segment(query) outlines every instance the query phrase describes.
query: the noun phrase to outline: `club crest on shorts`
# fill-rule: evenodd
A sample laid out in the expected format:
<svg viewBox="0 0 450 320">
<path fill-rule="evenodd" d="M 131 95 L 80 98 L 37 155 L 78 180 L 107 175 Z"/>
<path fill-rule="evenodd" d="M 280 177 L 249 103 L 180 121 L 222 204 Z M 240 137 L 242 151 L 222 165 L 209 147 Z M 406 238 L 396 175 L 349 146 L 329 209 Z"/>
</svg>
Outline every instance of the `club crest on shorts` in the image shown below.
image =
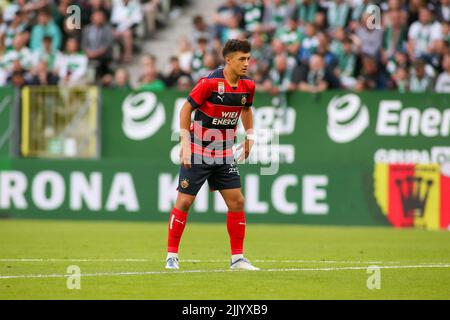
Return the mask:
<svg viewBox="0 0 450 320">
<path fill-rule="evenodd" d="M 246 104 L 247 100 L 246 94 L 245 96 L 244 94 L 241 100 L 241 104 L 244 105 Z"/>
<path fill-rule="evenodd" d="M 218 82 L 218 91 L 219 95 L 220 95 L 224 94 L 225 90 L 225 83 L 223 82 Z"/>
<path fill-rule="evenodd" d="M 182 179 L 181 183 L 180 181 L 180 185 L 183 189 L 187 189 L 185 188 L 189 187 L 189 180 L 187 179 Z"/>
</svg>

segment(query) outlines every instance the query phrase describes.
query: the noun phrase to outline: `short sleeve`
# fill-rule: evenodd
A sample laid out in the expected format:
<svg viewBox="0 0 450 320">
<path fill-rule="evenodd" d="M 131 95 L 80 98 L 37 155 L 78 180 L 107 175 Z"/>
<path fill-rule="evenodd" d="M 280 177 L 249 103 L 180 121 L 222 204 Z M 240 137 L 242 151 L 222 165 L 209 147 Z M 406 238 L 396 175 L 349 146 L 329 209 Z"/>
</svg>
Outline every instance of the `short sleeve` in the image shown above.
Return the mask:
<svg viewBox="0 0 450 320">
<path fill-rule="evenodd" d="M 432 26 L 430 32 L 430 39 L 431 41 L 435 41 L 442 40 L 443 36 L 442 35 L 442 30 L 441 25 L 437 22 L 435 22 Z"/>
<path fill-rule="evenodd" d="M 411 25 L 411 26 L 408 33 L 408 39 L 416 40 L 418 31 L 419 31 L 420 27 L 417 22 L 416 22 Z"/>
<path fill-rule="evenodd" d="M 246 103 L 245 102 L 245 107 L 251 107 L 253 104 L 255 89 L 255 82 L 253 81 L 251 81 L 249 85 L 249 96 Z"/>
<path fill-rule="evenodd" d="M 208 98 L 211 94 L 210 86 L 207 78 L 201 78 L 197 83 L 190 93 L 187 99 L 194 109 L 196 109 L 203 105 L 204 103 Z"/>
</svg>

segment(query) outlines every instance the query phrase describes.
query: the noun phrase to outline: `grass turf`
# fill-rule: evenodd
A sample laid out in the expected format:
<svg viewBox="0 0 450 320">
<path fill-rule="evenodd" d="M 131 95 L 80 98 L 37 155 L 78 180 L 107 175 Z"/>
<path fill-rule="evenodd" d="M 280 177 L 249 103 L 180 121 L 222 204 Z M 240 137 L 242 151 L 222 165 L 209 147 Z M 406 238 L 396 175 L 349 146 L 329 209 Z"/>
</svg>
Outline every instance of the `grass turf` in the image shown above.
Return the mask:
<svg viewBox="0 0 450 320">
<path fill-rule="evenodd" d="M 450 299 L 450 267 L 422 268 L 422 264 L 450 264 L 450 233 L 415 230 L 401 230 L 390 228 L 371 228 L 283 225 L 248 225 L 245 247 L 247 257 L 264 270 L 255 272 L 229 271 L 229 245 L 225 224 L 211 224 L 189 223 L 185 231 L 180 249 L 181 267 L 180 272 L 169 272 L 164 269 L 167 223 L 156 223 L 2 220 L 0 224 L 0 299 L 259 299 Z M 92 274 L 81 278 L 81 290 L 69 290 L 66 285 L 67 268 L 70 264 L 79 266 L 82 274 Z M 366 268 L 371 265 L 395 267 L 381 270 L 381 289 L 369 290 L 366 285 L 369 275 Z M 4 278 L 18 275 L 58 275 L 54 277 Z M 156 272 L 145 274 L 116 274 L 127 273 Z M 43 261 L 31 261 L 19 259 L 38 259 Z M 87 259 L 78 261 L 72 259 Z"/>
</svg>

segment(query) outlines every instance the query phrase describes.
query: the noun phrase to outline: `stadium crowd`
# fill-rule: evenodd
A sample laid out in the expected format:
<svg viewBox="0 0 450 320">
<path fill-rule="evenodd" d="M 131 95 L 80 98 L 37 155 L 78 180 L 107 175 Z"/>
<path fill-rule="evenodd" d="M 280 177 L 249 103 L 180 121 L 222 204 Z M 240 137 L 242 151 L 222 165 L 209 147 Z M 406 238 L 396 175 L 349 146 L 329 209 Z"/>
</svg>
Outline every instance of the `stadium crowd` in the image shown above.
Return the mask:
<svg viewBox="0 0 450 320">
<path fill-rule="evenodd" d="M 141 58 L 141 73 L 136 89 L 159 90 L 167 88 L 189 89 L 199 79 L 223 64 L 221 50 L 224 43 L 230 38 L 245 38 L 251 41 L 253 49 L 249 74 L 256 82 L 258 90 L 276 94 L 289 91 L 319 92 L 327 89 L 370 90 L 397 90 L 401 92 L 450 92 L 450 0 L 395 0 L 381 1 L 359 0 L 224 0 L 212 17 L 194 16 L 192 22 L 194 32 L 179 38 L 177 49 L 167 62 L 168 70 L 157 70 L 156 57 L 145 53 Z M 92 81 L 111 87 L 130 87 L 129 74 L 124 66 L 134 54 L 136 31 L 140 25 L 145 25 L 143 35 L 153 33 L 163 0 L 96 0 L 86 1 L 16 0 L 6 5 L 0 0 L 3 13 L 0 18 L 0 86 L 9 83 L 16 85 L 32 84 L 61 83 L 69 85 Z M 78 4 L 82 9 L 82 29 L 70 28 L 66 10 L 72 4 Z M 112 49 L 117 42 L 121 44 L 121 55 L 115 71 L 111 71 Z M 95 77 L 88 77 L 90 65 L 95 65 Z"/>
<path fill-rule="evenodd" d="M 173 8 L 184 4 L 186 0 L 15 0 L 0 0 L 0 86 L 9 85 L 19 86 L 28 85 L 79 85 L 95 83 L 107 86 L 129 87 L 129 76 L 126 66 L 130 62 L 143 39 L 152 37 L 158 28 L 165 25 Z"/>
</svg>

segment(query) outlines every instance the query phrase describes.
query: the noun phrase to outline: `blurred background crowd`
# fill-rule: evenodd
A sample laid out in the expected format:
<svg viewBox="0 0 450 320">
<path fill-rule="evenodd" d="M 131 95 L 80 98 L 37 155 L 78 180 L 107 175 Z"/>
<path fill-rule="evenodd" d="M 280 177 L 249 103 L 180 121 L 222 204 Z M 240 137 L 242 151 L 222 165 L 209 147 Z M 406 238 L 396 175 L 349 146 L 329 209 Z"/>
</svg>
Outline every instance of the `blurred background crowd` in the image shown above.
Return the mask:
<svg viewBox="0 0 450 320">
<path fill-rule="evenodd" d="M 155 34 L 169 21 L 176 24 L 171 14 L 175 8 L 191 5 L 193 1 L 151 0 L 144 1 L 130 0 L 54 0 L 10 1 L 0 0 L 0 85 L 49 84 L 77 85 L 90 83 L 104 86 L 152 90 L 162 90 L 166 88 L 189 89 L 197 80 L 223 64 L 221 53 L 222 46 L 230 38 L 250 39 L 253 49 L 249 74 L 256 82 L 258 90 L 274 94 L 291 91 L 319 92 L 327 89 L 368 90 L 396 90 L 400 92 L 450 92 L 450 0 L 390 0 L 386 1 L 348 0 L 325 1 L 319 0 L 222 0 L 214 13 L 197 12 L 191 16 L 191 26 L 187 33 L 179 36 L 174 50 L 170 56 L 157 57 L 142 50 L 141 43 L 151 41 Z M 74 21 L 67 8 L 77 4 L 81 13 L 81 28 L 74 28 Z M 136 83 L 131 84 L 128 66 L 133 61 L 140 67 Z M 164 59 L 165 70 L 158 67 L 157 59 Z"/>
</svg>

